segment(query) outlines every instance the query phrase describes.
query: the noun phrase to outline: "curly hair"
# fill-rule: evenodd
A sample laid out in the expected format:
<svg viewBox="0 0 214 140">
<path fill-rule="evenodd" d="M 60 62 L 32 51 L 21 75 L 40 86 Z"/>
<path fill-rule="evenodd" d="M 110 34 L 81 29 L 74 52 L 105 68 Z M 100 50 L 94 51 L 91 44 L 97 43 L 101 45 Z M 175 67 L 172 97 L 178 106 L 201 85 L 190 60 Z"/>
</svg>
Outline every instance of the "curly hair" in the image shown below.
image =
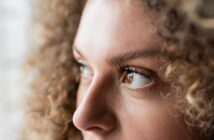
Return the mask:
<svg viewBox="0 0 214 140">
<path fill-rule="evenodd" d="M 40 29 L 41 42 L 36 45 L 36 49 L 28 60 L 28 65 L 30 69 L 29 73 L 33 75 L 31 83 L 32 93 L 27 97 L 26 122 L 21 137 L 22 140 L 34 139 L 55 140 L 75 140 L 82 139 L 79 131 L 72 125 L 72 115 L 75 109 L 76 90 L 78 86 L 78 82 L 76 78 L 78 71 L 73 61 L 72 50 L 73 41 L 78 27 L 85 1 L 81 0 L 38 0 L 34 3 L 34 7 L 33 19 L 34 25 Z M 199 129 L 205 140 L 214 139 L 214 8 L 214 1 L 210 0 L 144 0 L 152 10 L 163 15 L 156 21 L 160 36 L 165 39 L 161 53 L 168 57 L 169 63 L 165 72 L 166 79 L 173 81 L 172 87 L 178 91 L 176 96 L 171 93 L 169 96 L 176 97 L 175 107 L 180 113 L 185 115 L 186 123 L 190 126 Z"/>
</svg>

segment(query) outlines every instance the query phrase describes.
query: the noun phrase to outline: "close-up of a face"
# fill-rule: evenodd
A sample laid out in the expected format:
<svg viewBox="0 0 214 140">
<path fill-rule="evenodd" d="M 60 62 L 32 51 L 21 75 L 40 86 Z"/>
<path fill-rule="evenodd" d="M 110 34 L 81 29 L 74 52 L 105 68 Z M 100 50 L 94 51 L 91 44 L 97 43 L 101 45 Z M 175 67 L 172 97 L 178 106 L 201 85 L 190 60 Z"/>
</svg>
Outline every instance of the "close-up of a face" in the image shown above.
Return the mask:
<svg viewBox="0 0 214 140">
<path fill-rule="evenodd" d="M 157 28 L 155 24 L 155 19 L 157 19 L 158 15 L 149 11 L 149 8 L 140 0 L 133 1 L 119 0 L 118 1 L 112 0 L 89 0 L 86 4 L 82 15 L 80 23 L 74 43 L 73 52 L 75 59 L 79 65 L 80 73 L 80 82 L 77 94 L 77 107 L 73 117 L 73 123 L 82 133 L 84 140 L 193 140 L 197 140 L 193 132 L 189 134 L 189 130 L 184 121 L 182 116 L 176 117 L 170 112 L 175 112 L 173 106 L 173 101 L 166 100 L 160 95 L 168 93 L 174 93 L 168 82 L 164 80 L 163 75 L 164 66 L 167 62 L 164 57 L 158 53 L 161 45 L 163 41 L 157 32 Z"/>
<path fill-rule="evenodd" d="M 16 133 L 19 140 L 214 140 L 214 36 L 214 0 L 31 0 L 29 23 L 30 30 L 26 34 L 25 38 L 30 51 L 23 49 L 26 53 L 23 68 L 23 84 L 24 88 L 22 100 L 23 121 L 20 121 L 20 131 Z M 3 106 L 6 113 L 0 111 L 7 118 L 11 110 Z M 7 135 L 12 132 L 8 131 L 3 137 L 10 139 Z M 10 115 L 15 118 L 14 122 L 18 120 L 16 115 Z M 14 33 L 11 27 L 11 35 Z"/>
</svg>

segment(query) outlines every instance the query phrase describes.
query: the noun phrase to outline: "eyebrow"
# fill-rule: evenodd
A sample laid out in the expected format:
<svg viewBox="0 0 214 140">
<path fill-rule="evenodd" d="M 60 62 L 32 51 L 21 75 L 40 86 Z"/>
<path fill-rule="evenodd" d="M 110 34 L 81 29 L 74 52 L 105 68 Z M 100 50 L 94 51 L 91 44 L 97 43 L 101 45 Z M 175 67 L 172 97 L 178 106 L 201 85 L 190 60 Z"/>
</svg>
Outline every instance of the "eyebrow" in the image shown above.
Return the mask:
<svg viewBox="0 0 214 140">
<path fill-rule="evenodd" d="M 112 65 L 115 65 L 123 63 L 127 61 L 139 58 L 141 58 L 156 57 L 161 56 L 161 50 L 156 48 L 157 49 L 151 48 L 146 48 L 144 49 L 136 50 L 128 52 L 121 54 L 108 58 L 106 58 L 107 62 Z"/>
<path fill-rule="evenodd" d="M 127 52 L 120 54 L 110 57 L 105 58 L 106 61 L 111 65 L 117 65 L 125 62 L 131 60 L 139 58 L 157 57 L 164 57 L 161 52 L 161 51 L 160 47 L 159 47 L 155 46 L 157 47 L 148 47 L 144 49 L 141 49 Z M 73 50 L 77 52 L 81 57 L 84 57 L 84 55 L 79 51 L 75 45 L 73 45 Z"/>
</svg>

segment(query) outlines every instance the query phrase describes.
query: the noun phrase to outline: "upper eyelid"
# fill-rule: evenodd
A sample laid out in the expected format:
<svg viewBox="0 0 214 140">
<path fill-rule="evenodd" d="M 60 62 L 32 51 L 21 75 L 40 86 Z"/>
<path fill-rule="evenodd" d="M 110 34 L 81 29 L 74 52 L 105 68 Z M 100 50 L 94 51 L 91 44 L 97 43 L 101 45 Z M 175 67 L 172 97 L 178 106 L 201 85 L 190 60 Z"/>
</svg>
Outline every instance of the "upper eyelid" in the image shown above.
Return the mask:
<svg viewBox="0 0 214 140">
<path fill-rule="evenodd" d="M 77 57 L 82 59 L 86 57 L 82 54 L 84 53 L 80 53 L 82 52 L 78 49 L 77 50 L 77 46 L 75 44 L 71 47 L 73 48 L 73 52 L 74 56 L 76 53 L 76 56 L 79 56 Z"/>
<path fill-rule="evenodd" d="M 73 50 L 73 59 L 74 63 L 78 64 L 76 65 L 81 65 L 88 66 L 84 58 L 81 54 L 82 53 L 76 52 L 78 51 Z"/>
<path fill-rule="evenodd" d="M 87 64 L 79 60 L 74 60 L 74 63 L 79 67 L 84 66 L 85 67 L 89 67 Z"/>
<path fill-rule="evenodd" d="M 82 56 L 80 53 L 73 49 L 73 53 L 72 51 L 74 59 L 77 60 L 83 57 Z"/>
<path fill-rule="evenodd" d="M 150 69 L 143 67 L 135 66 L 129 65 L 131 66 L 127 65 L 124 65 L 126 66 L 119 66 L 121 70 L 132 71 L 140 74 L 147 75 L 149 77 L 154 76 L 156 72 Z"/>
</svg>

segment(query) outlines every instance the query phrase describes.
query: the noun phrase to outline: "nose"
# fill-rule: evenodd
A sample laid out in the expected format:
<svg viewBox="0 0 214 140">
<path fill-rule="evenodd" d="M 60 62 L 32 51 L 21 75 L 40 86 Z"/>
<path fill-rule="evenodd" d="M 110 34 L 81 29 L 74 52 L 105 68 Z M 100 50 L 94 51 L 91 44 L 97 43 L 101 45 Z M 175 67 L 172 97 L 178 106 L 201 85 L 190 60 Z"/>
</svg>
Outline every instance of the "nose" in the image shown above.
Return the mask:
<svg viewBox="0 0 214 140">
<path fill-rule="evenodd" d="M 94 79 L 85 91 L 79 90 L 79 92 L 86 92 L 84 93 L 77 93 L 82 95 L 80 96 L 82 97 L 77 97 L 80 99 L 77 99 L 79 103 L 78 103 L 76 111 L 74 113 L 73 118 L 73 122 L 74 124 L 79 130 L 84 131 L 90 131 L 100 133 L 107 133 L 112 131 L 115 127 L 115 117 L 113 109 L 112 111 L 113 105 L 112 94 L 112 90 L 108 85 L 113 82 L 109 82 L 102 79 L 94 78 Z"/>
</svg>

